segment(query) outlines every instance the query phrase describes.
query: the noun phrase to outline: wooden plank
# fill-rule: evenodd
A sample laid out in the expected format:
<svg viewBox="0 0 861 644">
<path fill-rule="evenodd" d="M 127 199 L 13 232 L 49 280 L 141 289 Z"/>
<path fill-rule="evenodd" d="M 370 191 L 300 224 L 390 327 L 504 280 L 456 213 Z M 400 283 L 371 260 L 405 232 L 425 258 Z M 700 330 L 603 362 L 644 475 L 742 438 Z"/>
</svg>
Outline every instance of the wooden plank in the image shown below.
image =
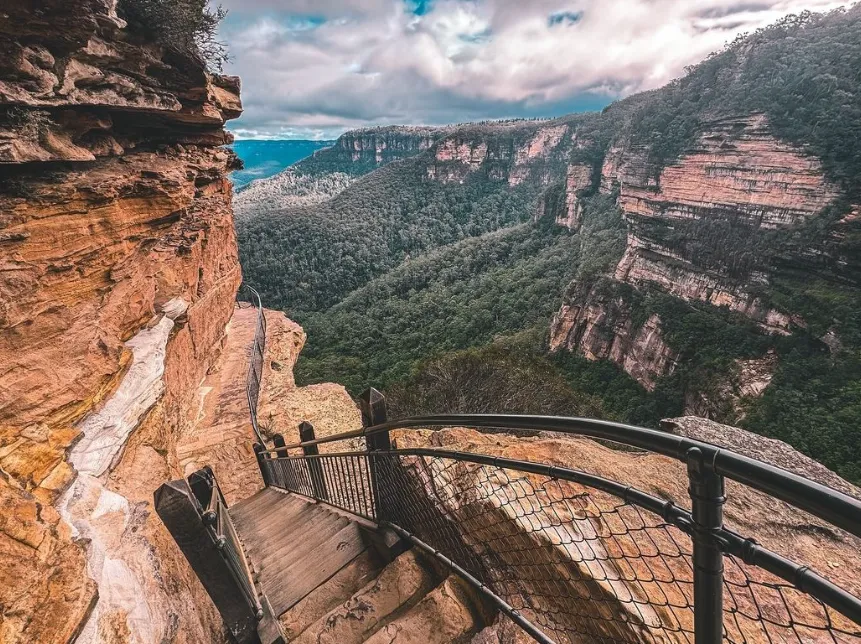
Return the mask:
<svg viewBox="0 0 861 644">
<path fill-rule="evenodd" d="M 277 493 L 273 488 L 266 487 L 251 496 L 231 505 L 228 509 L 232 512 L 239 511 L 244 511 L 248 508 L 252 507 L 261 501 L 276 497 Z"/>
<path fill-rule="evenodd" d="M 311 514 L 306 520 L 295 526 L 291 526 L 290 530 L 279 533 L 276 538 L 265 540 L 266 547 L 259 550 L 254 560 L 259 560 L 261 575 L 265 574 L 265 570 L 274 564 L 279 565 L 281 561 L 290 557 L 292 553 L 312 547 L 323 539 L 341 530 L 348 522 L 324 512 Z"/>
<path fill-rule="evenodd" d="M 264 493 L 264 491 L 228 509 L 232 518 L 236 521 L 244 521 L 251 517 L 259 516 L 267 510 L 277 506 L 292 506 L 303 502 L 297 497 L 289 496 L 274 492 Z"/>
<path fill-rule="evenodd" d="M 313 506 L 308 506 L 295 513 L 282 515 L 276 510 L 268 516 L 256 521 L 252 521 L 242 524 L 241 531 L 243 540 L 249 544 L 257 544 L 268 540 L 277 539 L 283 534 L 295 530 L 306 522 L 309 518 L 321 515 Z"/>
<path fill-rule="evenodd" d="M 234 518 L 234 523 L 249 532 L 259 532 L 274 523 L 288 523 L 312 506 L 299 502 L 292 501 L 288 502 L 278 502 L 271 505 L 267 505 L 261 506 L 259 512 Z"/>
<path fill-rule="evenodd" d="M 290 537 L 287 542 L 280 544 L 265 553 L 262 559 L 260 569 L 261 578 L 271 576 L 272 571 L 283 571 L 294 562 L 316 548 L 332 535 L 337 533 L 344 528 L 346 524 L 336 523 L 327 518 L 321 518 L 313 523 L 306 532 L 300 533 L 299 537 Z"/>
<path fill-rule="evenodd" d="M 358 527 L 355 523 L 349 523 L 338 532 L 333 534 L 304 557 L 285 570 L 283 574 L 266 582 L 260 582 L 271 603 L 276 614 L 282 614 L 319 586 L 324 583 L 365 549 Z"/>
<path fill-rule="evenodd" d="M 235 524 L 245 522 L 252 518 L 260 515 L 261 509 L 274 507 L 280 504 L 280 499 L 272 495 L 267 495 L 252 499 L 256 502 L 252 505 L 240 507 L 231 507 L 228 511 Z"/>
</svg>

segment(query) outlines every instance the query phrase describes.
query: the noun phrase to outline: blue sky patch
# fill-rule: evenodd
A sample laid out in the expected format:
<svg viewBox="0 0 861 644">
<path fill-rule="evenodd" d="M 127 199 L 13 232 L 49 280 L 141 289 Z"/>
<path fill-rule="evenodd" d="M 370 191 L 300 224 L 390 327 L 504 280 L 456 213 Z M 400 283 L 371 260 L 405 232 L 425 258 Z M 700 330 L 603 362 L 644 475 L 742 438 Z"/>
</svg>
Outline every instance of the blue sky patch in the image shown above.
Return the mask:
<svg viewBox="0 0 861 644">
<path fill-rule="evenodd" d="M 458 35 L 459 40 L 466 43 L 473 44 L 484 44 L 491 40 L 492 30 L 489 28 L 473 33 L 463 33 Z"/>
<path fill-rule="evenodd" d="M 583 12 L 579 11 L 559 11 L 561 12 L 556 12 L 550 15 L 548 19 L 548 26 L 553 27 L 559 25 L 569 26 L 578 23 L 582 17 Z"/>
<path fill-rule="evenodd" d="M 433 0 L 405 0 L 408 9 L 414 14 L 418 16 L 424 15 L 431 11 L 433 2 Z"/>
</svg>

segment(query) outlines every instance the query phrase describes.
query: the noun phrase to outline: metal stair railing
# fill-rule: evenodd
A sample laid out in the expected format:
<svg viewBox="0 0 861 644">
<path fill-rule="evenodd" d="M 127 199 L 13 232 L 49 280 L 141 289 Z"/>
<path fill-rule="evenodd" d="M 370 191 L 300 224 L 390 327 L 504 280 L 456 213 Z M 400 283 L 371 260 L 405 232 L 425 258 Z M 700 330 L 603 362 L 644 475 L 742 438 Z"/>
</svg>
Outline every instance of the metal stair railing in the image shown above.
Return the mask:
<svg viewBox="0 0 861 644">
<path fill-rule="evenodd" d="M 253 288 L 243 283 L 237 293 L 237 306 L 254 306 L 257 310 L 257 315 L 254 339 L 250 348 L 249 363 L 246 384 L 246 392 L 252 427 L 259 443 L 263 443 L 263 437 L 260 430 L 258 420 L 258 404 L 262 381 L 263 367 L 263 359 L 266 341 L 266 319 L 259 293 Z"/>
<path fill-rule="evenodd" d="M 372 389 L 362 395 L 364 428 L 316 440 L 307 426 L 300 442 L 289 445 L 278 439 L 274 449 L 255 447 L 266 484 L 324 502 L 392 529 L 448 566 L 540 642 L 760 642 L 861 642 L 861 571 L 835 582 L 803 562 L 795 562 L 724 525 L 725 478 L 815 516 L 858 547 L 861 543 L 861 501 L 781 469 L 710 444 L 654 430 L 592 419 L 501 415 L 438 415 L 386 422 L 384 399 Z M 684 466 L 691 506 L 685 507 L 604 477 L 575 469 L 475 453 L 432 448 L 397 449 L 390 446 L 389 431 L 445 427 L 556 432 L 605 440 L 667 456 Z M 319 446 L 364 437 L 368 450 L 319 454 Z"/>
<path fill-rule="evenodd" d="M 188 477 L 163 484 L 154 494 L 154 505 L 157 513 L 201 582 L 221 615 L 234 641 L 240 644 L 283 643 L 283 636 L 277 620 L 266 597 L 258 592 L 252 570 L 232 520 L 223 494 L 210 468 L 204 467 Z"/>
<path fill-rule="evenodd" d="M 256 590 L 250 566 L 232 520 L 228 511 L 228 507 L 222 492 L 210 468 L 206 467 L 191 476 L 191 488 L 195 493 L 194 477 L 205 478 L 208 489 L 209 501 L 200 517 L 210 533 L 216 547 L 221 553 L 236 582 L 253 612 L 260 619 L 263 615 L 263 609 Z"/>
</svg>

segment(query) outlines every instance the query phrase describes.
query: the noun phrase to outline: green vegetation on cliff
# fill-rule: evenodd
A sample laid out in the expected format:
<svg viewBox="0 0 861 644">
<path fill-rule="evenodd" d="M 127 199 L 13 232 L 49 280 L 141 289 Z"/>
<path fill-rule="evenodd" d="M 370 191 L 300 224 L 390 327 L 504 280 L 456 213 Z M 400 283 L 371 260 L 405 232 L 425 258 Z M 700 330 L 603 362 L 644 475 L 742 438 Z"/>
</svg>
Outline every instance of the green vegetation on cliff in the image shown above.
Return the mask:
<svg viewBox="0 0 861 644">
<path fill-rule="evenodd" d="M 270 214 L 253 219 L 239 226 L 241 260 L 246 277 L 266 296 L 268 304 L 299 316 L 306 312 L 323 310 L 409 258 L 445 245 L 519 223 L 531 217 L 530 205 L 535 193 L 531 185 L 510 191 L 483 175 L 477 175 L 462 183 L 445 184 L 425 179 L 423 164 L 408 160 L 384 167 L 350 186 L 332 200 L 321 205 Z"/>
<path fill-rule="evenodd" d="M 773 132 L 784 140 L 804 146 L 821 159 L 828 175 L 856 196 L 861 188 L 861 86 L 858 76 L 858 66 L 861 59 L 861 7 L 857 6 L 847 11 L 836 10 L 826 14 L 803 13 L 788 16 L 770 26 L 739 37 L 722 51 L 689 69 L 685 76 L 654 92 L 623 101 L 606 109 L 608 116 L 617 123 L 627 119 L 632 144 L 648 146 L 652 159 L 661 165 L 674 161 L 695 142 L 704 122 L 722 117 L 758 113 L 766 115 Z"/>
</svg>

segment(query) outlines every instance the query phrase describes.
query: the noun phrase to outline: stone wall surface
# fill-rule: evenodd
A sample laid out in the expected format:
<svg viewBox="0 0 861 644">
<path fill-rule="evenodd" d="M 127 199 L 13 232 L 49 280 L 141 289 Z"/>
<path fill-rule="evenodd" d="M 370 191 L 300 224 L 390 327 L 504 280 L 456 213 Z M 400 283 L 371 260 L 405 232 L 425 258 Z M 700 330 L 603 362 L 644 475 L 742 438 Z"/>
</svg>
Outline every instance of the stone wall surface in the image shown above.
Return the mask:
<svg viewBox="0 0 861 644">
<path fill-rule="evenodd" d="M 219 352 L 241 278 L 230 206 L 232 187 L 226 176 L 236 157 L 219 146 L 231 140 L 221 126 L 241 113 L 238 78 L 211 76 L 200 61 L 149 42 L 127 28 L 110 0 L 51 0 L 5 3 L 0 21 L 0 288 L 0 492 L 4 509 L 0 522 L 0 640 L 7 642 L 174 642 L 221 641 L 221 620 L 153 511 L 152 492 L 163 482 L 181 474 L 175 444 L 192 421 L 197 387 Z"/>
</svg>

